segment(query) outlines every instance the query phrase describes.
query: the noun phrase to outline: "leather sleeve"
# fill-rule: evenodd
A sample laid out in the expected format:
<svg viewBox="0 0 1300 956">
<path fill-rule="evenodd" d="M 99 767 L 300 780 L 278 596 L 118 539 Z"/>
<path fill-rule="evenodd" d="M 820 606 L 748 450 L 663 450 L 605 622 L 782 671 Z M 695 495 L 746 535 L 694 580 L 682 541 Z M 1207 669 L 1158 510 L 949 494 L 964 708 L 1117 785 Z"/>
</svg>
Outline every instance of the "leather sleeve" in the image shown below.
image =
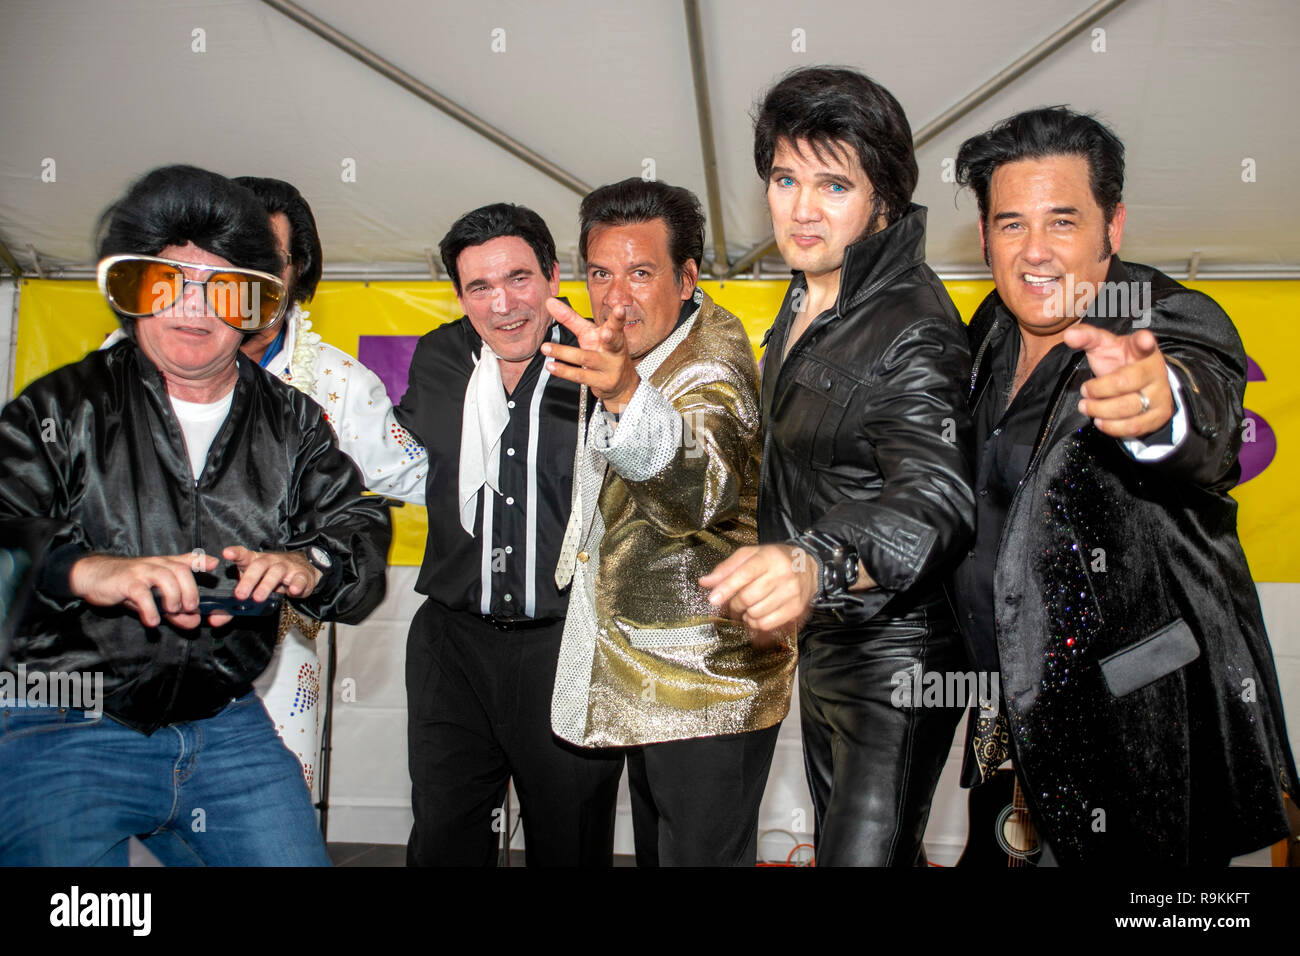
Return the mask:
<svg viewBox="0 0 1300 956">
<path fill-rule="evenodd" d="M 1234 486 L 1238 473 L 1235 466 L 1242 439 L 1243 403 L 1246 380 L 1246 356 L 1239 334 L 1222 308 L 1205 294 L 1191 290 L 1180 289 L 1153 302 L 1152 329 L 1169 366 L 1181 384 L 1181 401 L 1190 423 L 1185 439 L 1173 454 L 1148 466 L 1165 475 L 1219 491 Z"/>
<path fill-rule="evenodd" d="M 323 587 L 295 603 L 315 619 L 359 623 L 382 601 L 386 590 L 386 566 L 392 526 L 384 498 L 361 495 L 364 489 L 358 467 L 339 449 L 332 430 L 315 404 L 304 400 L 305 414 L 299 415 L 302 437 L 296 459 L 291 463 L 294 478 L 289 503 L 290 537 L 283 550 L 302 550 L 316 544 L 329 554 L 335 570 L 320 582 Z"/>
<path fill-rule="evenodd" d="M 74 456 L 68 454 L 70 433 L 78 427 L 74 404 L 68 406 L 75 412 L 65 411 L 47 387 L 33 386 L 9 403 L 0 414 L 0 459 L 4 470 L 0 485 L 0 528 L 6 540 L 46 540 L 48 549 L 33 598 L 55 611 L 67 610 L 78 602 L 67 587 L 71 564 L 91 551 L 83 529 L 68 518 L 73 503 L 80 500 L 82 479 Z"/>
<path fill-rule="evenodd" d="M 951 320 L 935 317 L 911 323 L 886 350 L 866 390 L 860 413 L 856 434 L 872 446 L 883 483 L 879 496 L 871 500 L 846 500 L 831 506 L 813 526 L 817 531 L 855 547 L 868 574 L 884 592 L 904 592 L 923 577 L 937 571 L 974 531 L 974 502 L 972 488 L 972 428 L 966 403 L 970 364 L 965 329 Z M 893 594 L 883 594 L 867 603 L 882 604 Z"/>
</svg>

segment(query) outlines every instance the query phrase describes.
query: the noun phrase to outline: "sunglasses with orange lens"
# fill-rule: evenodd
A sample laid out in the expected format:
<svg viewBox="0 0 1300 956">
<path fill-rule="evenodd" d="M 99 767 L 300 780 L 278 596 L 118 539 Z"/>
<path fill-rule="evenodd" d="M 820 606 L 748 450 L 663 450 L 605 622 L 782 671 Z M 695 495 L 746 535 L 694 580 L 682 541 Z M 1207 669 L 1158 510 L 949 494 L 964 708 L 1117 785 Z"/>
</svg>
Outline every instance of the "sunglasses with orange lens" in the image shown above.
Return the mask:
<svg viewBox="0 0 1300 956">
<path fill-rule="evenodd" d="M 123 316 L 134 318 L 156 315 L 182 303 L 186 286 L 199 285 L 204 289 L 204 301 L 210 312 L 238 331 L 252 333 L 268 328 L 281 318 L 289 302 L 282 279 L 269 273 L 235 267 L 217 268 L 144 255 L 114 255 L 99 262 L 97 273 L 99 288 L 113 309 Z M 184 270 L 210 273 L 206 279 L 196 280 L 185 277 Z"/>
</svg>

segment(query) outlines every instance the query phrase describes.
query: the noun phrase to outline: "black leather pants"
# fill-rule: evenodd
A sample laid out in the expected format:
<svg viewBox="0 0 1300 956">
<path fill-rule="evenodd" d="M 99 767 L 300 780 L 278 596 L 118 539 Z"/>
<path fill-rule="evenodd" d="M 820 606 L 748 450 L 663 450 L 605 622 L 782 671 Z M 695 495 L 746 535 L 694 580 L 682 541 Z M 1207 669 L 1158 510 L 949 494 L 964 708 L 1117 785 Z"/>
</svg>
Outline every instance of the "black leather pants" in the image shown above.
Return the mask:
<svg viewBox="0 0 1300 956">
<path fill-rule="evenodd" d="M 853 629 L 807 629 L 801 634 L 799 663 L 800 711 L 806 774 L 814 802 L 816 865 L 906 866 L 925 865 L 923 838 L 933 795 L 964 706 L 925 706 L 923 700 L 898 706 L 904 692 L 914 689 L 913 674 L 961 672 L 968 666 L 957 633 L 945 613 L 942 624 L 915 617 L 908 621 L 873 622 Z"/>
</svg>

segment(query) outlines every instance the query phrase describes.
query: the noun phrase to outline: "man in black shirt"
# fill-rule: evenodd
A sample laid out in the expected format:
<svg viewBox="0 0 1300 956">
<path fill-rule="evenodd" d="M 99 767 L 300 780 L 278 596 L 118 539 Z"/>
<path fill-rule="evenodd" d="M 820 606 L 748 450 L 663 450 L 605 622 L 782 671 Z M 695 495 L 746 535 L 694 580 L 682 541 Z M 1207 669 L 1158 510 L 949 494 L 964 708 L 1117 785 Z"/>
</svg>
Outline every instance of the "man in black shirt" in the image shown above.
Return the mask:
<svg viewBox="0 0 1300 956">
<path fill-rule="evenodd" d="M 982 243 L 997 286 L 973 316 L 969 331 L 974 358 L 970 400 L 977 441 L 977 539 L 953 579 L 960 621 L 975 667 L 1000 675 L 1001 705 L 972 714 L 964 784 L 978 784 L 1011 755 L 1042 844 L 1057 863 L 1222 863 L 1287 835 L 1281 790 L 1294 791 L 1295 769 L 1286 736 L 1275 670 L 1252 578 L 1236 534 L 1236 504 L 1227 492 L 1238 480 L 1246 357 L 1235 327 L 1215 302 L 1149 267 L 1118 260 L 1123 228 L 1123 146 L 1112 132 L 1090 117 L 1057 107 L 1021 113 L 963 144 L 957 159 L 959 182 L 971 185 L 978 199 Z"/>
<path fill-rule="evenodd" d="M 568 598 L 555 585 L 554 571 L 569 514 L 578 409 L 578 386 L 550 374 L 538 349 L 543 341 L 573 345 L 573 336 L 551 320 L 543 302 L 559 290 L 554 240 L 539 215 L 521 206 L 495 203 L 459 218 L 441 242 L 440 253 L 466 315 L 423 336 L 412 359 L 408 389 L 396 410 L 397 419 L 428 449 L 428 540 L 416 589 L 428 597 L 412 622 L 407 651 L 408 741 L 414 823 L 408 847 L 408 865 L 492 865 L 502 824 L 500 810 L 509 780 L 513 777 L 526 827 L 528 862 L 546 865 L 609 865 L 612 861 L 614 812 L 622 755 L 573 748 L 551 735 L 549 709 Z"/>
</svg>

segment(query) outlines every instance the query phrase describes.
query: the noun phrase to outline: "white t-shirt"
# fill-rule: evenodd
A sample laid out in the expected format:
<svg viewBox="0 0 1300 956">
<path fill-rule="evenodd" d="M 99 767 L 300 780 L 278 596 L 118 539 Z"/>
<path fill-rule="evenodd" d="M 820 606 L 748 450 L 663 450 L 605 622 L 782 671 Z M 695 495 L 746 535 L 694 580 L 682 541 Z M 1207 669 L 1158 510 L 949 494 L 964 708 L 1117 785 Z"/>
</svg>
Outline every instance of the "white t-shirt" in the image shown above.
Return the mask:
<svg viewBox="0 0 1300 956">
<path fill-rule="evenodd" d="M 200 476 L 211 444 L 229 412 L 233 398 L 233 389 L 221 399 L 213 403 L 191 403 L 169 395 L 175 413 L 181 426 L 195 481 Z"/>
</svg>

